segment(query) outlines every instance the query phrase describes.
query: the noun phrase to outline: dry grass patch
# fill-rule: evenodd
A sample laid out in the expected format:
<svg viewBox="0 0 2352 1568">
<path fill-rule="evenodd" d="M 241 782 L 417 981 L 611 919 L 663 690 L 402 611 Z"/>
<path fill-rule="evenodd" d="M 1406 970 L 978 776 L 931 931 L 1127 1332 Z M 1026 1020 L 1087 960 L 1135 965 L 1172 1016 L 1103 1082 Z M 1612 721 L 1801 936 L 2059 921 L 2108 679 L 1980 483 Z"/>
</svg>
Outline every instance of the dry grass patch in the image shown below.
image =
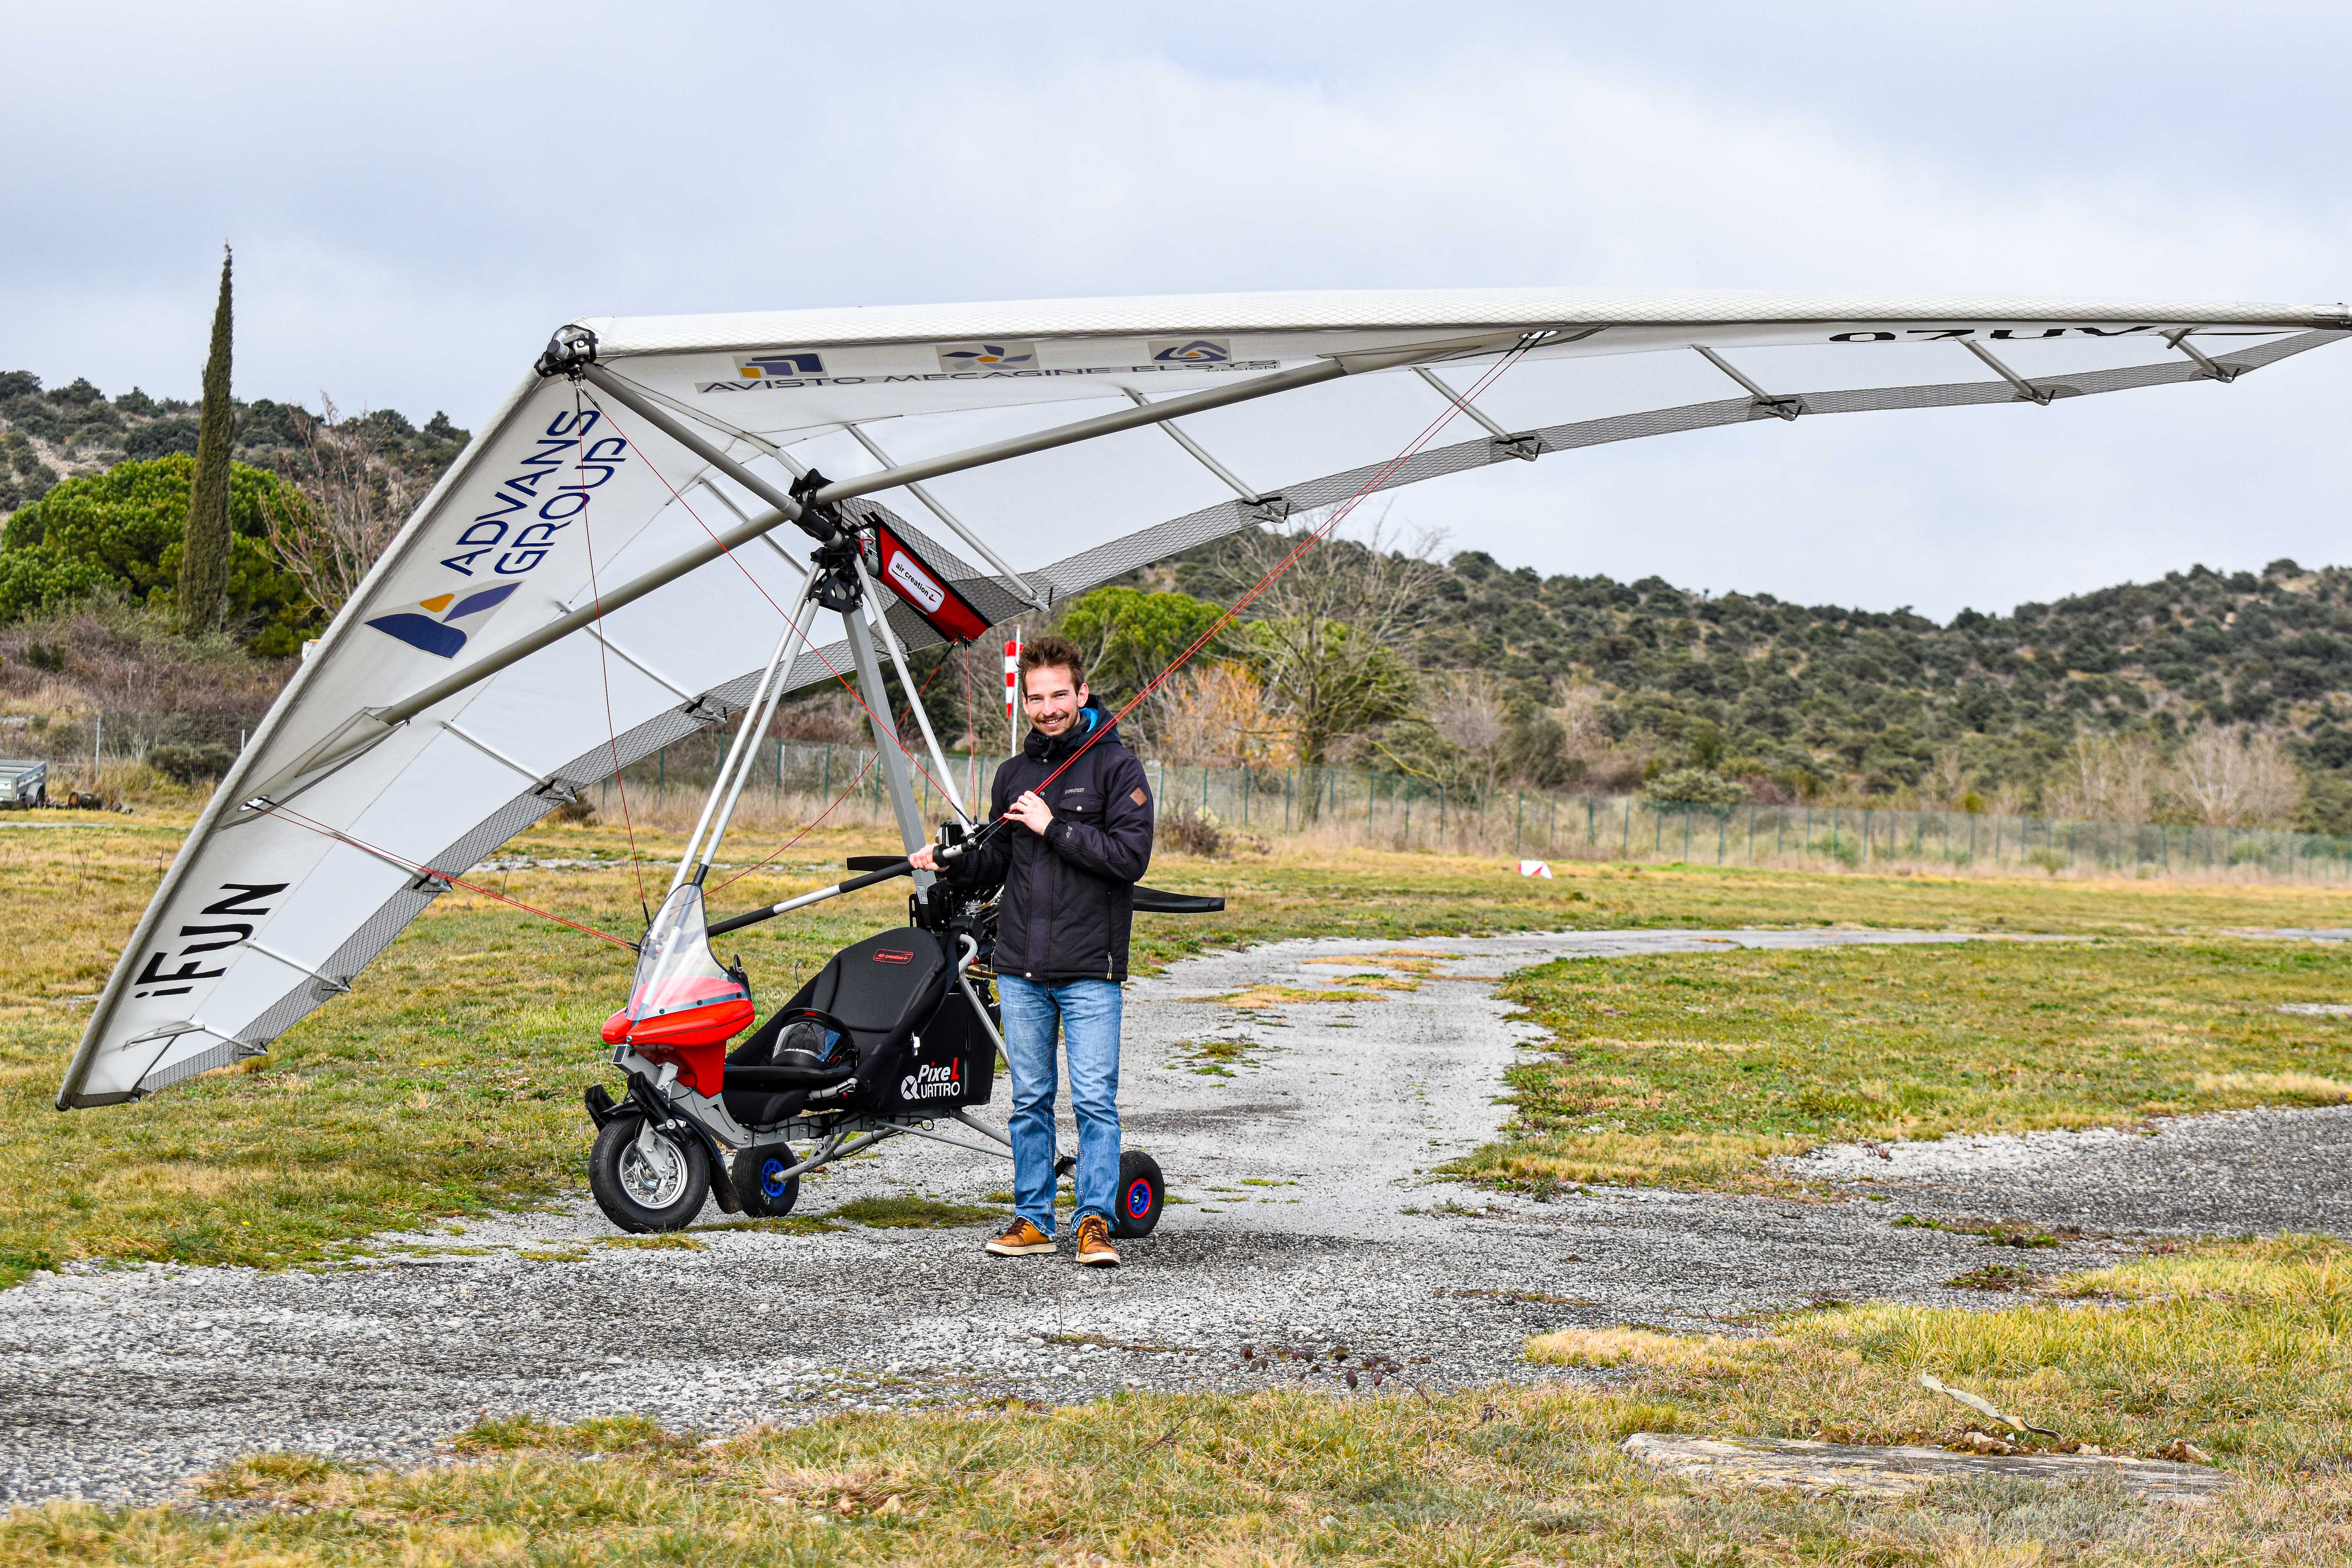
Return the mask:
<svg viewBox="0 0 2352 1568">
<path fill-rule="evenodd" d="M 2352 1100 L 2352 1083 L 2311 1073 L 2233 1072 L 2220 1074 L 2200 1074 L 2193 1080 L 2199 1093 L 2218 1096 L 2249 1096 L 2271 1102 L 2318 1104 L 2340 1104 Z"/>
<path fill-rule="evenodd" d="M 1187 1003 L 1213 1004 L 1244 1009 L 1295 1004 L 1376 1001 L 1382 999 L 1382 992 L 1357 987 L 1317 988 L 1263 984 L 1223 994 L 1181 998 Z"/>
<path fill-rule="evenodd" d="M 1713 1374 L 1735 1373 L 1742 1363 L 1741 1342 L 1721 1336 L 1675 1336 L 1645 1330 L 1615 1328 L 1593 1330 L 1570 1329 L 1538 1336 L 1526 1342 L 1527 1359 L 1539 1364 L 1601 1368 L 1633 1365 L 1654 1369 Z"/>
<path fill-rule="evenodd" d="M 2352 1099 L 2352 1035 L 2332 1018 L 2279 1013 L 2277 1004 L 2352 989 L 2352 954 L 2331 944 L 2180 940 L 2032 944 L 2000 942 L 1564 960 L 1518 972 L 1502 988 L 1550 1032 L 1550 1054 L 1526 1052 L 1508 1073 L 1516 1110 L 1506 1136 L 1453 1167 L 1473 1178 L 1547 1192 L 1570 1184 L 1607 1181 L 1786 1191 L 1793 1180 L 1767 1162 L 1836 1142 L 1937 1138 L 1949 1133 L 2127 1125 L 2149 1117 L 2258 1106 L 2341 1103 Z"/>
</svg>

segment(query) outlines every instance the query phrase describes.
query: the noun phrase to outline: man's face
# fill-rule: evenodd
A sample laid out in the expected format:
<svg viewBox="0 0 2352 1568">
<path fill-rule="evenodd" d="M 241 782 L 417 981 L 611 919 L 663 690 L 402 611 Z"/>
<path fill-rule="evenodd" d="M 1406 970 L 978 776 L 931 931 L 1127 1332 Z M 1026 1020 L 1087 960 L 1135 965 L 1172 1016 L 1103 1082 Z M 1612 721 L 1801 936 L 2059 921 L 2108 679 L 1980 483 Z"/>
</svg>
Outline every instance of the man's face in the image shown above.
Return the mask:
<svg viewBox="0 0 2352 1568">
<path fill-rule="evenodd" d="M 1070 730 L 1088 695 L 1087 687 L 1075 680 L 1071 670 L 1048 664 L 1029 670 L 1024 677 L 1024 709 L 1030 722 L 1048 737 L 1056 737 Z"/>
</svg>

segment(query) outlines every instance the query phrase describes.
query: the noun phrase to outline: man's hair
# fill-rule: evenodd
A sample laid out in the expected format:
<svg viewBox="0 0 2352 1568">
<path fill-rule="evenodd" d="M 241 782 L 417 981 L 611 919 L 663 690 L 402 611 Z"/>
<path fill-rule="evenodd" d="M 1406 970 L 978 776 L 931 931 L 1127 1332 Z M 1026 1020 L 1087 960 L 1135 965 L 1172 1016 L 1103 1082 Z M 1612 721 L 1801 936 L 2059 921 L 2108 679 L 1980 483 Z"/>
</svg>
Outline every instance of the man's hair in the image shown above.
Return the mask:
<svg viewBox="0 0 2352 1568">
<path fill-rule="evenodd" d="M 1043 668 L 1063 668 L 1069 671 L 1074 689 L 1087 684 L 1083 653 L 1072 641 L 1060 636 L 1046 635 L 1024 644 L 1018 663 L 1022 694 L 1025 698 L 1027 692 L 1026 679 L 1031 671 Z"/>
</svg>

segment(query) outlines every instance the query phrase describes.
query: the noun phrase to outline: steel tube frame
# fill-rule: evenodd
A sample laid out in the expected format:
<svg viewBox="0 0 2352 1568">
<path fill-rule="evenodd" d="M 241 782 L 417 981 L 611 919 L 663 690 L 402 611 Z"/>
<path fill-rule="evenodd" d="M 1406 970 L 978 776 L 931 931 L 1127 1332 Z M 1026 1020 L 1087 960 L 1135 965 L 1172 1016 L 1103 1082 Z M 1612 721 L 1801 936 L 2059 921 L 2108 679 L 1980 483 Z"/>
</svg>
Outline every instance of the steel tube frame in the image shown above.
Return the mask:
<svg viewBox="0 0 2352 1568">
<path fill-rule="evenodd" d="M 973 819 L 952 784 L 952 772 L 946 762 L 896 635 L 887 625 L 887 604 L 879 595 L 860 557 L 853 556 L 852 563 L 865 603 L 873 616 L 873 623 L 900 679 L 928 752 L 940 773 L 937 782 L 961 821 L 970 826 Z"/>
<path fill-rule="evenodd" d="M 873 646 L 867 617 L 873 606 L 863 598 L 842 614 L 871 722 L 876 730 L 876 749 L 900 830 L 904 849 L 909 855 L 929 841 L 906 772 L 906 758 L 896 739 L 895 724 Z M 935 879 L 930 872 L 912 871 L 919 889 L 928 889 Z"/>
<path fill-rule="evenodd" d="M 685 882 L 691 864 L 695 879 L 699 881 L 710 866 L 757 758 L 757 737 L 763 734 L 782 697 L 794 643 L 810 643 L 817 605 L 804 586 L 749 705 L 693 835 L 689 837 L 670 890 Z"/>
</svg>

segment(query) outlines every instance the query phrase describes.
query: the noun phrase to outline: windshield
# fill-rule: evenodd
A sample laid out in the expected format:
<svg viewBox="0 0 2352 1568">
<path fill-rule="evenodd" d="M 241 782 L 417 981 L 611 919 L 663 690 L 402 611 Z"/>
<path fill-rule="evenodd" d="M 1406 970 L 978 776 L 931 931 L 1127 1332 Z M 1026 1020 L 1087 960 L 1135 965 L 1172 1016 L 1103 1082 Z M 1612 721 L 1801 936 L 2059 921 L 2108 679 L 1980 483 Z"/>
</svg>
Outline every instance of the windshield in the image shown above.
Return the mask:
<svg viewBox="0 0 2352 1568">
<path fill-rule="evenodd" d="M 722 968 L 709 949 L 703 897 L 699 887 L 688 885 L 677 889 L 665 902 L 646 935 L 625 1016 L 632 1024 L 714 1004 L 751 999 L 749 989 Z"/>
</svg>

